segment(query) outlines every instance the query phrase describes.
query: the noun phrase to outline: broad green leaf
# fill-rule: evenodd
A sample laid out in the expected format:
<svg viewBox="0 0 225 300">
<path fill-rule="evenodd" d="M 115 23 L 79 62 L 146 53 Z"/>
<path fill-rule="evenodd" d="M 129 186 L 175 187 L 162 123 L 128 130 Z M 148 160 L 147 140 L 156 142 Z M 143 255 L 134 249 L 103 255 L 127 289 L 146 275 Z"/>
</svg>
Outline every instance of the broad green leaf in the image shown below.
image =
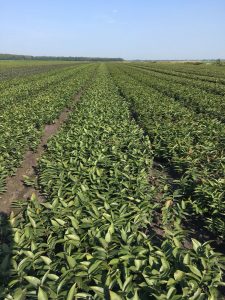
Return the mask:
<svg viewBox="0 0 225 300">
<path fill-rule="evenodd" d="M 45 289 L 43 289 L 40 287 L 39 286 L 38 293 L 38 300 L 48 300 L 48 296 L 46 292 L 43 290 Z"/>
<path fill-rule="evenodd" d="M 171 298 L 175 295 L 176 291 L 176 288 L 174 287 L 170 287 L 170 288 L 167 294 L 166 299 L 173 299 Z"/>
<path fill-rule="evenodd" d="M 202 274 L 201 273 L 198 269 L 198 268 L 193 265 L 190 265 L 188 266 L 191 271 L 192 272 L 199 277 L 202 278 Z"/>
<path fill-rule="evenodd" d="M 71 287 L 68 293 L 66 300 L 74 300 L 74 298 L 76 291 L 77 284 L 75 282 Z"/>
<path fill-rule="evenodd" d="M 189 265 L 190 263 L 190 255 L 191 254 L 187 253 L 184 258 L 183 261 L 183 262 L 185 265 Z"/>
<path fill-rule="evenodd" d="M 90 290 L 91 288 L 95 293 L 101 297 L 105 296 L 104 295 L 104 289 L 102 287 L 96 286 L 90 286 Z"/>
<path fill-rule="evenodd" d="M 97 268 L 98 270 L 99 265 L 103 262 L 99 260 L 98 260 L 96 261 L 92 264 L 88 270 L 89 275 L 90 274 L 94 272 L 94 270 L 95 272 Z"/>
<path fill-rule="evenodd" d="M 49 257 L 45 256 L 40 256 L 45 263 L 46 265 L 50 265 L 52 261 Z"/>
<path fill-rule="evenodd" d="M 110 296 L 110 300 L 122 300 L 122 298 L 120 297 L 121 296 L 116 293 L 110 290 L 109 292 Z"/>
<path fill-rule="evenodd" d="M 176 272 L 174 274 L 174 279 L 177 281 L 181 281 L 183 278 L 185 274 L 184 272 L 180 270 L 176 270 Z"/>
<path fill-rule="evenodd" d="M 33 276 L 25 276 L 24 279 L 26 280 L 34 286 L 37 287 L 39 285 L 40 285 L 41 282 L 40 279 L 37 278 Z"/>
<path fill-rule="evenodd" d="M 66 235 L 67 238 L 75 241 L 80 241 L 80 239 L 78 235 L 74 234 L 70 234 Z"/>
<path fill-rule="evenodd" d="M 108 231 L 105 237 L 106 242 L 109 243 L 111 242 L 112 238 L 111 233 Z"/>
<path fill-rule="evenodd" d="M 26 298 L 26 289 L 23 289 L 23 291 L 20 287 L 19 290 L 18 288 L 13 296 L 13 300 L 25 300 Z"/>
<path fill-rule="evenodd" d="M 194 251 L 197 252 L 199 247 L 201 247 L 201 243 L 196 240 L 197 239 L 192 239 L 192 243 Z"/>
</svg>

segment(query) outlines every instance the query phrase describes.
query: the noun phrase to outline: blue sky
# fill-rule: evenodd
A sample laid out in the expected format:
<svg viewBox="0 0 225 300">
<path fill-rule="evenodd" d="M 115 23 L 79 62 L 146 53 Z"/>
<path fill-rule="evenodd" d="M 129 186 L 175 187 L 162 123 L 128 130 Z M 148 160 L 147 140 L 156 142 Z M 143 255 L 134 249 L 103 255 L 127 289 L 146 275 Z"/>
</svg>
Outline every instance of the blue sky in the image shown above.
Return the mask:
<svg viewBox="0 0 225 300">
<path fill-rule="evenodd" d="M 83 0 L 79 1 L 65 0 L 0 0 L 0 53 L 9 53 L 41 55 L 86 56 L 113 57 L 122 57 L 128 59 L 190 59 L 213 58 L 225 58 L 225 0 Z"/>
</svg>

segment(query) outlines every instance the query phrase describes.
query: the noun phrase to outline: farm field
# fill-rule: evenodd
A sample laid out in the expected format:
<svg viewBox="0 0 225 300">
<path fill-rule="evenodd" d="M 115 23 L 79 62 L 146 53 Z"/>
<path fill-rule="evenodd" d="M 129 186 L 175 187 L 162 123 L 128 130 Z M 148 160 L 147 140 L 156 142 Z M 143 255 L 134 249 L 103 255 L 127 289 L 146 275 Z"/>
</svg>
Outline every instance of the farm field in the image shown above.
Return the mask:
<svg viewBox="0 0 225 300">
<path fill-rule="evenodd" d="M 40 62 L 8 62 L 0 62 L 0 272 L 0 299 L 14 300 L 31 299 L 68 299 L 108 299 L 117 300 L 134 299 L 208 300 L 225 299 L 224 281 L 225 257 L 225 67 L 211 64 L 119 62 L 96 63 Z"/>
<path fill-rule="evenodd" d="M 8 61 L 0 60 L 0 81 L 14 78 L 30 76 L 50 70 L 64 68 L 67 66 L 74 66 L 75 64 L 74 62 L 60 61 L 32 61 L 28 60 L 22 61 L 21 60 L 15 61 Z"/>
</svg>

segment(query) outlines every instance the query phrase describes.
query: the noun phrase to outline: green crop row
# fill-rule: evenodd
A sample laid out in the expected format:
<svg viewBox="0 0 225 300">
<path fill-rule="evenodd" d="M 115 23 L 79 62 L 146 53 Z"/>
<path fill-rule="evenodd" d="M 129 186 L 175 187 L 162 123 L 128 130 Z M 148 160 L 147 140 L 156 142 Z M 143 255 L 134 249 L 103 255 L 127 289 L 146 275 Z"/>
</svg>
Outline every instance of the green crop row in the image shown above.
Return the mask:
<svg viewBox="0 0 225 300">
<path fill-rule="evenodd" d="M 3 82 L 8 82 L 14 79 L 15 78 L 23 78 L 32 76 L 36 74 L 48 72 L 52 70 L 58 70 L 71 66 L 75 67 L 75 63 L 70 63 L 70 64 L 65 62 L 57 63 L 52 62 L 50 63 L 43 63 L 39 62 L 35 64 L 31 62 L 24 64 L 19 64 L 18 65 L 16 61 L 10 61 L 12 62 L 7 61 L 4 65 L 2 61 L 0 61 L 0 87 Z"/>
<path fill-rule="evenodd" d="M 214 83 L 216 88 L 217 85 L 221 85 L 220 86 L 225 84 L 225 71 L 223 67 L 223 72 L 218 74 L 213 73 L 213 69 L 210 70 L 208 66 L 206 67 L 211 71 L 208 73 L 201 73 L 201 69 L 198 68 L 198 66 L 192 66 L 191 68 L 186 64 L 171 64 L 139 63 L 133 63 L 133 66 L 137 66 L 163 73 L 164 74 L 172 75 L 181 77 L 182 78 L 186 78 L 193 79 L 207 83 Z M 218 67 L 216 67 L 216 70 L 218 70 Z"/>
<path fill-rule="evenodd" d="M 15 95 L 13 92 L 10 99 L 10 90 L 3 95 L 8 94 L 8 97 L 1 95 L 1 104 L 2 108 L 0 116 L 0 192 L 4 191 L 6 177 L 13 174 L 22 161 L 25 151 L 29 149 L 35 149 L 38 143 L 42 133 L 44 125 L 53 122 L 57 117 L 62 109 L 66 107 L 70 102 L 72 95 L 80 90 L 87 80 L 91 78 L 93 72 L 96 67 L 95 65 L 86 65 L 79 68 L 71 69 L 60 72 L 49 79 L 47 74 L 37 84 L 33 83 L 33 91 L 30 86 L 28 90 L 24 89 L 22 95 L 17 95 L 18 85 L 16 88 Z M 39 93 L 33 92 L 40 88 L 43 84 L 46 85 L 46 89 L 41 90 Z M 27 95 L 25 97 L 26 91 L 28 91 Z"/>
<path fill-rule="evenodd" d="M 224 143 L 225 131 L 224 125 L 217 121 L 204 116 L 198 115 L 183 106 L 178 102 L 143 84 L 122 72 L 123 68 L 114 65 L 110 65 L 110 70 L 116 83 L 124 97 L 128 100 L 131 109 L 136 113 L 139 124 L 145 129 L 149 136 L 154 150 L 154 154 L 157 159 L 164 160 L 176 173 L 179 177 L 177 183 L 181 189 L 180 193 L 187 198 L 190 197 L 194 215 L 203 216 L 208 228 L 219 236 L 225 237 L 225 219 L 224 221 L 225 207 L 224 199 L 225 193 L 225 182 L 224 178 L 225 168 Z"/>
<path fill-rule="evenodd" d="M 183 105 L 194 111 L 199 114 L 200 113 L 208 115 L 212 118 L 216 118 L 224 123 L 225 119 L 225 103 L 223 100 L 224 97 L 219 95 L 214 95 L 207 92 L 198 88 L 184 85 L 176 82 L 172 80 L 165 80 L 164 75 L 151 74 L 149 71 L 143 70 L 137 69 L 139 68 L 128 67 L 124 65 L 120 65 L 120 68 L 130 76 L 150 87 L 155 89 L 161 93 L 165 96 L 171 97 L 178 101 Z"/>
<path fill-rule="evenodd" d="M 214 64 L 209 64 L 205 63 L 201 64 L 181 63 L 172 63 L 168 62 L 170 63 L 141 63 L 141 65 L 143 65 L 147 67 L 151 67 L 167 71 L 171 71 L 175 73 L 191 77 L 193 76 L 193 78 L 207 81 L 212 82 L 225 84 L 225 69 L 223 64 L 223 66 L 219 66 Z"/>
<path fill-rule="evenodd" d="M 151 66 L 148 67 L 148 66 L 140 64 L 133 64 L 132 67 L 133 67 L 144 70 L 144 71 L 148 71 L 150 75 L 154 76 L 163 80 L 169 81 L 191 87 L 196 87 L 196 88 L 207 92 L 212 94 L 225 96 L 225 82 L 224 80 L 224 84 L 220 84 L 216 78 L 214 82 L 208 82 L 205 80 L 203 80 L 197 76 L 192 75 L 192 74 L 176 72 L 170 69 L 169 70 L 160 68 L 155 68 Z"/>
<path fill-rule="evenodd" d="M 52 70 L 46 73 L 37 74 L 32 76 L 21 78 L 17 78 L 7 81 L 0 83 L 0 108 L 3 109 L 7 106 L 13 105 L 15 102 L 20 101 L 29 96 L 32 97 L 37 94 L 42 92 L 48 88 L 53 83 L 57 84 L 61 81 L 64 81 L 71 76 L 74 72 L 75 68 L 85 68 L 85 65 L 77 65 L 73 67 L 69 67 L 58 70 Z"/>
<path fill-rule="evenodd" d="M 160 205 L 156 200 L 157 188 L 149 183 L 149 171 L 152 166 L 152 151 L 149 139 L 130 116 L 129 105 L 120 96 L 104 65 L 100 66 L 96 79 L 83 96 L 67 123 L 56 136 L 49 141 L 47 150 L 39 164 L 39 185 L 48 200 L 41 204 L 34 196 L 29 203 L 23 205 L 23 209 L 20 215 L 10 217 L 10 226 L 7 233 L 7 224 L 3 224 L 5 229 L 2 240 L 7 240 L 11 230 L 14 243 L 3 243 L 1 254 L 3 258 L 1 265 L 3 284 L 2 288 L 7 300 L 30 299 L 44 300 L 49 299 L 65 300 L 80 299 L 109 299 L 114 300 L 163 299 L 205 299 L 216 300 L 218 296 L 217 286 L 224 285 L 222 281 L 224 262 L 224 258 L 213 251 L 208 243 L 201 244 L 193 239 L 190 249 L 184 247 L 184 234 L 179 227 L 179 219 L 172 232 L 167 228 L 162 236 L 153 235 L 152 223 L 154 212 Z M 163 209 L 164 217 L 169 214 L 171 203 L 167 201 Z M 11 264 L 9 268 L 10 254 L 12 252 Z"/>
</svg>

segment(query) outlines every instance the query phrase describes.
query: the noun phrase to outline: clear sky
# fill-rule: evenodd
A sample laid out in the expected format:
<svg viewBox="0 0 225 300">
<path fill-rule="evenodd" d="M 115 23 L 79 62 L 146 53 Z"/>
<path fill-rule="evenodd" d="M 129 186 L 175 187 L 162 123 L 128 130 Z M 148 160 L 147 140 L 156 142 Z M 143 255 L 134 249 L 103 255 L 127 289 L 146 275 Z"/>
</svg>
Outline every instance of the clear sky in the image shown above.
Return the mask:
<svg viewBox="0 0 225 300">
<path fill-rule="evenodd" d="M 8 53 L 38 55 L 75 56 L 122 57 L 128 59 L 190 59 L 213 58 L 225 58 L 225 0 L 78 0 L 0 0 L 0 53 Z"/>
</svg>

